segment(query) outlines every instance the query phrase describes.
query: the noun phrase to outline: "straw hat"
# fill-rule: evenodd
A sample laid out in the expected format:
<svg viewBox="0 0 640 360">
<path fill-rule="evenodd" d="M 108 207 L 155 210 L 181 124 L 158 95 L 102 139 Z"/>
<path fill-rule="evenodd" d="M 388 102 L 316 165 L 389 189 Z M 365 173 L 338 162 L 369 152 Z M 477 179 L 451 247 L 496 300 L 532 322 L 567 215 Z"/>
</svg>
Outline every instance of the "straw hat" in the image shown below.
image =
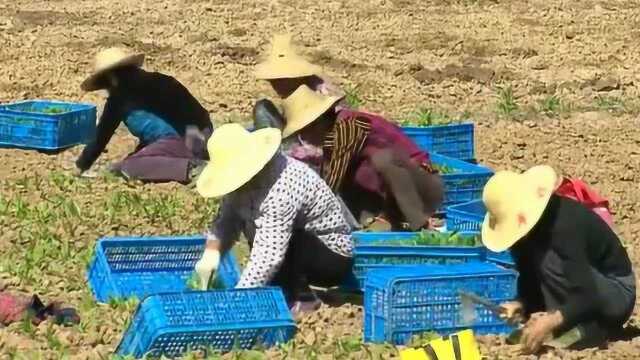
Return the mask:
<svg viewBox="0 0 640 360">
<path fill-rule="evenodd" d="M 302 85 L 283 102 L 283 114 L 286 120 L 286 125 L 283 131 L 283 138 L 287 137 L 309 125 L 344 97 L 338 96 L 326 96 L 312 90 L 307 85 Z"/>
<path fill-rule="evenodd" d="M 321 67 L 312 64 L 302 57 L 297 54 L 291 43 L 291 35 L 278 35 L 274 36 L 271 46 L 271 50 L 264 61 L 255 66 L 255 77 L 260 80 L 267 80 L 287 78 L 297 78 L 321 74 Z"/>
<path fill-rule="evenodd" d="M 487 211 L 482 227 L 482 240 L 485 246 L 492 251 L 497 252 L 507 250 L 530 232 L 542 216 L 553 193 L 558 185 L 559 177 L 551 167 L 545 165 L 533 167 L 521 175 L 510 171 L 499 171 L 487 183 L 483 192 L 483 198 Z"/>
<path fill-rule="evenodd" d="M 92 91 L 99 90 L 97 83 L 98 78 L 107 71 L 124 66 L 130 66 L 141 67 L 144 61 L 145 55 L 143 54 L 134 54 L 122 48 L 109 48 L 98 53 L 95 58 L 95 66 L 93 74 L 88 77 L 81 85 L 82 90 L 87 91 Z"/>
<path fill-rule="evenodd" d="M 240 125 L 234 123 L 222 125 L 214 131 L 207 144 L 210 161 L 197 179 L 196 187 L 198 192 L 204 197 L 220 197 L 236 190 L 253 178 L 275 155 L 281 143 L 281 131 L 274 128 L 264 128 L 250 132 Z"/>
</svg>

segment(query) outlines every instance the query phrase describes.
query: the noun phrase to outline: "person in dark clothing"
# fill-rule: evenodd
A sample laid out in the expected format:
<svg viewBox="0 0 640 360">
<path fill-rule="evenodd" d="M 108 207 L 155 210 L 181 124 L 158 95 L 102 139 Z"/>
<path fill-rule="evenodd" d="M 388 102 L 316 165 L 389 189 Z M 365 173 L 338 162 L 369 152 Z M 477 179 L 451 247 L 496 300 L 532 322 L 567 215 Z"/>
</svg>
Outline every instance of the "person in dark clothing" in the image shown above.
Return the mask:
<svg viewBox="0 0 640 360">
<path fill-rule="evenodd" d="M 636 294 L 635 276 L 627 253 L 621 241 L 604 220 L 591 210 L 577 201 L 553 194 L 560 180 L 553 169 L 547 166 L 537 166 L 522 174 L 505 171 L 496 173 L 489 181 L 484 190 L 483 199 L 488 212 L 482 227 L 482 240 L 486 247 L 495 252 L 511 249 L 518 272 L 518 300 L 503 304 L 505 318 L 512 319 L 519 315 L 528 320 L 522 332 L 522 344 L 526 352 L 536 353 L 547 338 L 559 336 L 571 330 L 578 335 L 571 344 L 563 344 L 574 350 L 606 344 L 607 340 L 621 331 L 624 324 L 630 317 L 634 309 Z"/>
<path fill-rule="evenodd" d="M 109 94 L 103 113 L 98 123 L 95 141 L 87 145 L 76 162 L 77 170 L 81 173 L 89 169 L 104 150 L 120 123 L 123 122 L 130 132 L 139 139 L 139 144 L 134 152 L 111 169 L 128 177 L 148 182 L 162 182 L 175 181 L 183 183 L 189 182 L 193 170 L 202 167 L 207 158 L 206 149 L 206 138 L 212 133 L 212 124 L 208 113 L 183 85 L 171 76 L 153 72 L 147 72 L 140 68 L 144 59 L 144 55 L 131 55 L 122 49 L 112 48 L 99 53 L 96 58 L 96 71 L 81 84 L 84 91 L 107 90 Z"/>
</svg>

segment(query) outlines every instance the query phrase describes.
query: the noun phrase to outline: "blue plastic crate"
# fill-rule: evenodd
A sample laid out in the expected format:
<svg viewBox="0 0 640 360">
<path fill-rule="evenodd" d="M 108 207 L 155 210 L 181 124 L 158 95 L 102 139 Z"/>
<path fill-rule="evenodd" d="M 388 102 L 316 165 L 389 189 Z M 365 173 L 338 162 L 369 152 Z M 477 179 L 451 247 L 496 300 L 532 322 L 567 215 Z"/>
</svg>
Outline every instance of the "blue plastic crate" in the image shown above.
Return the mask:
<svg viewBox="0 0 640 360">
<path fill-rule="evenodd" d="M 374 242 L 399 239 L 408 239 L 420 234 L 413 232 L 353 232 L 352 236 L 355 243 L 353 272 L 360 289 L 364 289 L 365 279 L 369 270 L 425 264 L 441 264 L 445 265 L 458 264 L 473 261 L 484 261 L 485 249 L 481 246 L 454 247 L 450 246 L 411 246 L 372 244 Z M 461 233 L 465 235 L 473 236 L 477 233 Z"/>
<path fill-rule="evenodd" d="M 483 221 L 486 213 L 486 209 L 482 200 L 478 200 L 447 207 L 446 218 L 446 224 L 447 230 L 454 231 L 469 231 L 480 232 Z M 507 267 L 513 268 L 515 263 L 511 255 L 510 251 L 506 251 L 497 253 L 487 250 L 486 259 L 491 262 Z"/>
<path fill-rule="evenodd" d="M 482 223 L 486 213 L 486 209 L 483 200 L 475 200 L 468 202 L 449 206 L 446 210 L 446 229 L 452 231 L 471 231 L 480 232 Z"/>
<path fill-rule="evenodd" d="M 167 292 L 172 292 L 188 290 L 187 283 L 194 270 L 195 264 L 201 257 L 206 241 L 203 236 L 181 236 L 179 237 L 127 237 L 102 238 L 96 244 L 94 256 L 90 263 L 87 276 L 89 286 L 96 299 L 100 302 L 108 302 L 110 298 L 128 298 L 135 295 L 140 300 L 148 295 Z M 234 256 L 229 252 L 222 257 L 217 276 L 225 288 L 232 288 L 238 282 L 240 271 Z"/>
<path fill-rule="evenodd" d="M 490 178 L 494 174 L 493 170 L 483 166 L 471 164 L 461 160 L 455 159 L 431 152 L 430 156 L 433 164 L 452 168 L 455 172 L 446 174 L 442 174 L 445 190 L 444 202 L 442 208 L 444 209 L 451 205 L 468 202 L 474 200 L 481 199 L 484 187 Z"/>
<path fill-rule="evenodd" d="M 477 319 L 471 327 L 462 322 L 459 290 L 469 291 L 492 300 L 498 303 L 511 300 L 516 296 L 517 272 L 505 269 L 492 264 L 479 262 L 470 262 L 464 264 L 447 266 L 433 265 L 374 270 L 369 273 L 365 284 L 364 303 L 364 340 L 368 342 L 388 342 L 398 345 L 406 344 L 412 336 L 428 331 L 434 331 L 442 335 L 447 335 L 470 327 L 478 334 L 498 334 L 510 332 L 513 328 L 483 306 L 476 306 Z"/>
<path fill-rule="evenodd" d="M 470 122 L 466 123 L 432 126 L 424 127 L 406 126 L 402 127 L 403 132 L 417 144 L 420 148 L 429 152 L 435 152 L 439 154 L 466 161 L 471 161 L 475 159 L 474 142 L 474 124 Z"/>
<path fill-rule="evenodd" d="M 52 150 L 61 149 L 92 141 L 95 137 L 96 125 L 96 109 L 95 105 L 46 100 L 31 100 L 0 105 L 0 146 Z M 60 113 L 45 113 L 46 109 L 54 107 L 60 109 Z"/>
<path fill-rule="evenodd" d="M 500 252 L 499 253 L 493 252 L 487 249 L 486 252 L 486 260 L 493 263 L 500 265 L 507 268 L 515 268 L 515 262 L 509 250 Z"/>
<path fill-rule="evenodd" d="M 140 358 L 146 355 L 153 357 L 175 357 L 191 350 L 209 350 L 228 351 L 234 348 L 249 349 L 258 346 L 269 347 L 289 340 L 295 335 L 296 327 L 281 290 L 274 287 L 265 288 L 220 290 L 203 292 L 197 291 L 158 294 L 147 297 L 139 305 L 116 351 L 118 355 Z"/>
</svg>

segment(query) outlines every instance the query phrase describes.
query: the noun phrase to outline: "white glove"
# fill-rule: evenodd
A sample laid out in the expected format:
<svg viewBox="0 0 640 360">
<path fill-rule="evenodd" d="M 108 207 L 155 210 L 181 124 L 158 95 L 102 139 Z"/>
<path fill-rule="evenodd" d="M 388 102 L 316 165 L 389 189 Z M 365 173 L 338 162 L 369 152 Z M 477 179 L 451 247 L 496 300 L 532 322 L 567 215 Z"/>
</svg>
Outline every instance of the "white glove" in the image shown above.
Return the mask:
<svg viewBox="0 0 640 360">
<path fill-rule="evenodd" d="M 207 290 L 210 279 L 214 275 L 218 268 L 220 260 L 220 252 L 214 249 L 206 248 L 202 256 L 195 266 L 195 270 L 199 276 L 200 284 L 200 289 L 204 291 Z"/>
</svg>

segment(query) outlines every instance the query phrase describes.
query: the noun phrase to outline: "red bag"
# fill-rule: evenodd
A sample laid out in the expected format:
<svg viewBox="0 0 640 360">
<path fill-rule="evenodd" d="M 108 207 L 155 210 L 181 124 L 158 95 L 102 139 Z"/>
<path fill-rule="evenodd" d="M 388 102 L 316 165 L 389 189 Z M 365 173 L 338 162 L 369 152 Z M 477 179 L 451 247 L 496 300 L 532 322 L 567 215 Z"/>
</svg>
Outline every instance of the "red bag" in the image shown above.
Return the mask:
<svg viewBox="0 0 640 360">
<path fill-rule="evenodd" d="M 613 218 L 609 208 L 609 201 L 590 188 L 586 183 L 579 179 L 575 179 L 563 178 L 561 185 L 556 189 L 555 193 L 560 196 L 566 197 L 577 201 L 591 209 L 598 215 L 611 227 L 613 227 Z"/>
</svg>

